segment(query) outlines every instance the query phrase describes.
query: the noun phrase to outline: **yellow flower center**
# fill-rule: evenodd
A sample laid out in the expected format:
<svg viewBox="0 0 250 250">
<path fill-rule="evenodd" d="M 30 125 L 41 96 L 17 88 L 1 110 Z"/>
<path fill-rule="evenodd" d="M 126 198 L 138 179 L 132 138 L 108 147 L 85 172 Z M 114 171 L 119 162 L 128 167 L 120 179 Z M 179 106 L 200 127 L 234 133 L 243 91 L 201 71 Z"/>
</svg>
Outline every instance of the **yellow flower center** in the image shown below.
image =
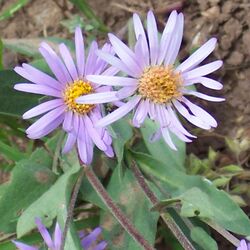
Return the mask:
<svg viewBox="0 0 250 250">
<path fill-rule="evenodd" d="M 93 92 L 93 89 L 90 83 L 86 81 L 81 80 L 77 80 L 67 86 L 63 94 L 64 98 L 64 101 L 68 108 L 70 110 L 79 114 L 85 114 L 92 110 L 93 109 L 95 105 L 93 104 L 77 104 L 75 101 L 75 99 L 83 95 L 85 95 Z"/>
<path fill-rule="evenodd" d="M 173 68 L 169 66 L 168 67 L 162 66 L 152 66 L 145 69 L 143 73 L 139 79 L 139 86 L 138 91 L 141 96 L 148 99 L 153 102 L 159 104 L 163 104 L 168 102 L 175 98 L 182 96 L 180 89 L 183 81 L 180 74 L 175 72 Z"/>
</svg>

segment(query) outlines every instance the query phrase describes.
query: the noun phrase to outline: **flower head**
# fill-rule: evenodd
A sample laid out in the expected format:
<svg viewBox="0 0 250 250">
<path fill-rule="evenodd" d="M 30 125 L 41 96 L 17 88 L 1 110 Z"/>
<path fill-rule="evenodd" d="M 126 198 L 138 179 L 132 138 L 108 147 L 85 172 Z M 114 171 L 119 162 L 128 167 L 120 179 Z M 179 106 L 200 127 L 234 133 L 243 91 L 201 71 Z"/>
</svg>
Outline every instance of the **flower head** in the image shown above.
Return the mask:
<svg viewBox="0 0 250 250">
<path fill-rule="evenodd" d="M 112 140 L 106 129 L 98 129 L 94 128 L 94 124 L 102 117 L 100 104 L 78 104 L 74 101 L 77 97 L 91 93 L 101 93 L 104 91 L 109 91 L 110 87 L 100 87 L 100 85 L 88 81 L 85 76 L 89 74 L 94 74 L 113 75 L 118 71 L 112 67 L 107 68 L 107 63 L 96 56 L 95 52 L 98 48 L 96 42 L 92 42 L 88 55 L 85 60 L 84 44 L 81 31 L 78 27 L 75 32 L 76 65 L 73 59 L 68 48 L 62 43 L 59 48 L 61 59 L 48 44 L 42 43 L 39 50 L 55 76 L 54 78 L 43 72 L 27 64 L 23 64 L 22 67 L 16 67 L 15 71 L 20 75 L 33 83 L 20 83 L 15 85 L 16 90 L 44 95 L 54 98 L 39 105 L 26 112 L 23 116 L 24 119 L 32 118 L 40 115 L 44 115 L 26 130 L 29 138 L 34 139 L 40 138 L 50 133 L 61 124 L 63 128 L 67 133 L 67 139 L 63 149 L 64 154 L 69 152 L 76 143 L 78 152 L 82 161 L 86 164 L 90 164 L 93 156 L 93 147 L 95 145 L 107 155 L 113 157 L 113 151 L 111 146 Z M 111 53 L 112 47 L 106 44 L 101 51 Z"/>
<path fill-rule="evenodd" d="M 195 90 L 190 89 L 190 86 L 199 83 L 209 88 L 218 90 L 222 88 L 222 84 L 205 76 L 213 72 L 222 66 L 222 61 L 218 60 L 201 66 L 198 66 L 214 49 L 216 45 L 216 39 L 212 38 L 177 67 L 175 64 L 178 53 L 180 49 L 183 33 L 184 19 L 182 13 L 172 12 L 168 20 L 160 40 L 158 37 L 158 32 L 155 17 L 150 10 L 147 16 L 147 28 L 146 33 L 138 15 L 134 14 L 133 18 L 135 35 L 137 40 L 133 51 L 129 48 L 113 34 L 109 34 L 109 39 L 117 56 L 102 51 L 98 51 L 99 57 L 112 65 L 127 74 L 127 77 L 113 76 L 97 76 L 93 74 L 86 77 L 89 81 L 108 86 L 116 86 L 121 87 L 107 102 L 119 99 L 129 98 L 126 103 L 110 114 L 98 121 L 96 127 L 102 127 L 108 125 L 124 116 L 134 109 L 133 122 L 134 127 L 140 127 L 141 125 L 148 116 L 159 124 L 159 131 L 155 134 L 154 139 L 162 135 L 166 142 L 172 149 L 176 149 L 169 132 L 171 132 L 183 141 L 189 142 L 196 136 L 191 135 L 183 126 L 180 122 L 176 113 L 178 112 L 191 123 L 203 129 L 210 129 L 217 126 L 215 119 L 207 112 L 187 99 L 191 95 L 207 100 L 217 102 L 223 101 L 223 98 L 213 97 L 203 94 Z M 95 93 L 77 98 L 77 103 L 82 104 L 86 104 L 103 103 L 100 94 Z M 106 94 L 102 92 L 102 97 Z"/>
<path fill-rule="evenodd" d="M 53 239 L 50 235 L 48 231 L 39 218 L 35 218 L 35 222 L 40 233 L 48 249 L 53 250 L 60 250 L 61 245 L 62 241 L 62 232 L 58 223 L 56 223 L 55 232 L 54 230 Z M 99 250 L 103 250 L 107 246 L 107 242 L 103 241 L 97 244 L 97 239 L 101 232 L 102 231 L 100 227 L 96 227 L 90 234 L 86 235 L 82 232 L 80 234 L 81 246 L 82 246 L 84 250 L 92 249 Z M 17 241 L 13 241 L 17 248 L 21 250 L 39 250 L 39 248 L 34 246 L 30 246 L 23 243 Z M 94 246 L 96 247 L 94 248 L 90 248 Z"/>
<path fill-rule="evenodd" d="M 250 243 L 247 243 L 246 240 L 242 240 L 241 239 L 240 244 L 237 248 L 237 250 L 250 250 Z"/>
</svg>

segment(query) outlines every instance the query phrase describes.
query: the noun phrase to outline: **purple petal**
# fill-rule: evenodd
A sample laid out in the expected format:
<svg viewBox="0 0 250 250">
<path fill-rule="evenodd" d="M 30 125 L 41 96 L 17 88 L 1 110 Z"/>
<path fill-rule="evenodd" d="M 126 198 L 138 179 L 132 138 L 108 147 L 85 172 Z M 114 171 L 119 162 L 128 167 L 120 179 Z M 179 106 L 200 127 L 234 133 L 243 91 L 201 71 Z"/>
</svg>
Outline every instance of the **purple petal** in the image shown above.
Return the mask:
<svg viewBox="0 0 250 250">
<path fill-rule="evenodd" d="M 236 248 L 238 249 L 236 250 L 249 250 L 247 244 L 245 240 L 241 240 L 240 242 L 240 246 Z"/>
<path fill-rule="evenodd" d="M 171 149 L 176 150 L 177 150 L 177 149 L 172 140 L 170 136 L 169 131 L 167 127 L 163 127 L 165 128 L 161 128 L 161 131 L 163 138 L 168 145 L 169 145 Z"/>
<path fill-rule="evenodd" d="M 84 124 L 82 123 L 83 121 L 81 122 L 82 119 L 79 119 L 79 124 L 80 124 L 79 128 L 79 132 L 80 130 L 82 134 L 81 139 L 79 136 L 77 139 L 77 146 L 79 155 L 81 160 L 82 160 L 86 165 L 88 161 L 87 152 L 86 136 L 86 132 L 84 128 Z"/>
<path fill-rule="evenodd" d="M 73 113 L 73 118 L 72 116 L 73 124 L 73 129 L 72 131 L 76 137 L 78 137 L 79 131 L 80 117 L 77 113 Z"/>
<path fill-rule="evenodd" d="M 67 68 L 69 73 L 71 76 L 73 80 L 77 80 L 78 78 L 78 73 L 76 67 L 69 50 L 66 46 L 65 44 L 60 44 L 59 47 L 60 53 Z"/>
<path fill-rule="evenodd" d="M 119 99 L 116 95 L 117 91 L 111 91 L 107 92 L 103 92 L 91 94 L 84 95 L 75 99 L 76 103 L 81 104 L 93 104 L 106 103 L 114 101 L 118 101 Z"/>
<path fill-rule="evenodd" d="M 174 127 L 183 134 L 189 137 L 195 138 L 197 137 L 191 134 L 184 128 L 179 120 L 176 115 L 172 108 L 169 105 L 167 108 L 169 116 L 170 116 L 170 119 L 173 127 Z"/>
<path fill-rule="evenodd" d="M 217 102 L 225 101 L 225 98 L 221 98 L 217 97 L 209 96 L 205 94 L 190 90 L 184 90 L 183 92 L 184 94 L 193 95 L 202 99 L 210 101 Z"/>
<path fill-rule="evenodd" d="M 197 50 L 189 57 L 176 68 L 177 71 L 186 72 L 184 71 L 190 70 L 192 69 L 203 61 L 208 55 L 212 53 L 212 52 L 215 48 L 217 40 L 216 38 L 212 38 L 208 41 L 202 46 Z"/>
<path fill-rule="evenodd" d="M 34 83 L 41 85 L 45 85 L 57 90 L 61 91 L 62 89 L 62 84 L 50 76 L 43 72 L 37 69 L 30 65 L 24 63 L 24 64 L 21 65 L 24 67 L 15 67 L 15 72 L 17 73 L 28 80 Z"/>
<path fill-rule="evenodd" d="M 124 116 L 128 113 L 137 105 L 141 98 L 140 96 L 135 96 L 125 104 L 111 113 L 100 120 L 99 120 L 95 126 L 98 127 L 104 127 L 118 120 Z"/>
<path fill-rule="evenodd" d="M 57 221 L 54 233 L 54 242 L 55 250 L 59 249 L 57 250 L 59 250 L 62 242 L 62 232 L 58 223 Z"/>
<path fill-rule="evenodd" d="M 150 102 L 149 105 L 149 113 L 150 119 L 155 120 L 156 114 L 155 108 L 155 104 L 152 102 Z"/>
<path fill-rule="evenodd" d="M 138 40 L 140 35 L 142 38 L 142 42 L 141 40 L 142 45 L 143 55 L 144 55 L 143 57 L 146 63 L 146 65 L 149 65 L 149 53 L 148 44 L 145 32 L 141 21 L 139 16 L 137 14 L 133 14 L 134 32 L 135 30 L 136 39 Z"/>
<path fill-rule="evenodd" d="M 60 106 L 64 105 L 64 102 L 60 99 L 55 99 L 43 103 L 36 106 L 23 114 L 23 119 L 29 119 L 35 117 L 44 113 Z"/>
<path fill-rule="evenodd" d="M 133 78 L 116 76 L 112 76 L 94 75 L 90 75 L 86 76 L 86 78 L 87 80 L 95 83 L 98 84 L 110 86 L 133 86 L 138 84 L 138 80 Z"/>
<path fill-rule="evenodd" d="M 101 242 L 96 246 L 95 246 L 93 250 L 104 250 L 106 248 L 107 244 L 107 242 L 103 241 Z"/>
<path fill-rule="evenodd" d="M 141 68 L 137 62 L 138 59 L 136 59 L 134 52 L 133 52 L 121 41 L 115 36 L 113 34 L 109 34 L 109 39 L 116 53 L 120 58 L 133 73 L 136 77 L 139 77 L 143 69 Z"/>
<path fill-rule="evenodd" d="M 45 242 L 48 247 L 52 249 L 54 248 L 54 244 L 48 231 L 44 225 L 43 225 L 41 220 L 39 218 L 35 218 L 35 224 L 36 224 L 39 231 Z"/>
<path fill-rule="evenodd" d="M 46 127 L 58 118 L 61 117 L 64 112 L 64 108 L 62 107 L 58 107 L 46 114 L 40 118 L 27 129 L 26 131 L 31 137 L 32 135 L 30 134 L 36 133 L 43 130 Z"/>
<path fill-rule="evenodd" d="M 93 41 L 90 46 L 90 47 L 86 61 L 85 70 L 85 75 L 93 74 L 95 72 L 96 64 L 97 57 L 96 52 L 98 48 L 97 42 L 95 41 Z"/>
<path fill-rule="evenodd" d="M 147 15 L 147 30 L 149 43 L 150 53 L 151 65 L 155 65 L 157 62 L 158 55 L 159 51 L 158 32 L 158 31 L 155 18 L 153 12 L 151 11 L 149 11 Z"/>
<path fill-rule="evenodd" d="M 149 103 L 149 101 L 147 100 L 141 100 L 137 108 L 133 118 L 133 122 L 132 120 L 134 126 L 136 127 L 140 127 L 140 126 L 144 121 L 148 113 Z"/>
<path fill-rule="evenodd" d="M 119 100 L 122 99 L 126 98 L 133 95 L 136 91 L 138 87 L 139 86 L 135 86 L 131 87 L 124 87 L 118 91 L 117 91 L 116 95 Z"/>
<path fill-rule="evenodd" d="M 20 242 L 16 241 L 12 241 L 16 246 L 19 250 L 40 250 L 36 247 L 30 246 Z"/>
<path fill-rule="evenodd" d="M 93 152 L 94 146 L 92 141 L 89 135 L 86 135 L 86 141 L 87 155 L 87 159 L 86 164 L 89 165 L 92 163 L 93 157 Z"/>
<path fill-rule="evenodd" d="M 114 157 L 114 152 L 112 147 L 110 146 L 108 146 L 106 151 L 104 153 L 109 157 Z"/>
<path fill-rule="evenodd" d="M 45 60 L 51 69 L 58 80 L 63 84 L 72 82 L 72 80 L 65 66 L 61 60 L 54 51 L 49 45 L 43 42 L 41 45 L 41 47 L 39 49 L 40 52 L 43 56 Z"/>
<path fill-rule="evenodd" d="M 110 76 L 116 75 L 120 70 L 117 68 L 113 66 L 110 67 L 106 69 L 106 70 L 101 73 L 101 75 Z M 96 75 L 96 72 L 95 73 Z"/>
<path fill-rule="evenodd" d="M 95 144 L 100 150 L 105 151 L 107 150 L 107 148 L 105 144 L 92 123 L 89 117 L 86 115 L 84 118 L 85 125 L 85 129 L 87 129 L 89 135 Z"/>
<path fill-rule="evenodd" d="M 171 40 L 170 46 L 171 50 L 168 50 L 168 53 L 167 53 L 165 58 L 164 65 L 171 65 L 175 62 L 180 49 L 182 39 L 183 35 L 184 22 L 184 18 L 182 13 L 180 13 L 177 18 L 177 21 L 175 29 L 174 36 Z"/>
<path fill-rule="evenodd" d="M 97 239 L 97 237 L 101 234 L 101 230 L 102 231 L 100 227 L 95 228 L 89 235 L 88 235 L 82 239 L 81 244 L 84 249 L 88 249 Z"/>
<path fill-rule="evenodd" d="M 14 85 L 14 89 L 25 92 L 38 94 L 50 96 L 57 97 L 61 98 L 62 97 L 62 93 L 59 91 L 55 89 L 49 87 L 45 85 L 41 85 L 25 83 L 21 83 Z"/>
<path fill-rule="evenodd" d="M 172 11 L 165 26 L 161 39 L 160 44 L 160 51 L 158 59 L 158 65 L 161 65 L 164 60 L 164 59 L 169 48 L 170 43 L 173 36 L 172 32 L 173 33 L 174 32 L 176 25 L 177 17 L 177 13 L 176 11 Z"/>
<path fill-rule="evenodd" d="M 81 29 L 78 26 L 75 31 L 75 41 L 76 59 L 77 67 L 79 76 L 82 77 L 83 77 L 84 73 L 85 61 L 85 54 L 84 43 Z"/>
<path fill-rule="evenodd" d="M 141 69 L 143 69 L 149 65 L 144 55 L 143 45 L 142 41 L 143 39 L 142 35 L 139 35 L 137 42 L 136 42 L 134 50 L 135 50 L 135 56 L 138 58 L 140 58 L 139 64 Z"/>
<path fill-rule="evenodd" d="M 219 82 L 215 80 L 205 77 L 197 77 L 199 78 L 190 79 L 192 80 L 185 81 L 184 86 L 188 86 L 192 85 L 196 83 L 200 83 L 204 86 L 211 89 L 219 90 L 223 88 L 223 85 Z"/>
<path fill-rule="evenodd" d="M 65 143 L 64 147 L 62 151 L 62 153 L 66 154 L 67 152 L 68 154 L 69 150 L 70 152 L 76 142 L 77 137 L 72 133 L 68 133 L 67 139 Z"/>
<path fill-rule="evenodd" d="M 97 53 L 97 55 L 108 63 L 115 67 L 121 71 L 123 71 L 129 75 L 133 77 L 137 77 L 138 75 L 139 74 L 135 74 L 133 70 L 131 68 L 127 67 L 125 63 L 118 58 L 110 54 L 103 52 L 99 50 L 95 53 Z"/>
<path fill-rule="evenodd" d="M 198 118 L 195 116 L 190 114 L 186 108 L 187 107 L 184 107 L 181 103 L 177 101 L 173 101 L 173 103 L 175 107 L 181 115 L 185 118 L 190 122 L 198 127 L 202 128 L 203 129 L 207 130 L 211 129 L 211 126 L 210 126 L 202 121 Z"/>
<path fill-rule="evenodd" d="M 193 114 L 198 117 L 203 121 L 208 123 L 211 127 L 217 127 L 217 123 L 215 119 L 207 112 L 198 106 L 194 104 L 184 97 L 183 96 L 182 100 L 188 107 Z"/>
<path fill-rule="evenodd" d="M 204 76 L 213 72 L 220 68 L 223 64 L 224 63 L 220 60 L 218 60 L 213 62 L 196 68 L 190 71 L 185 72 L 183 75 L 182 75 L 185 81 L 202 76 Z"/>
<path fill-rule="evenodd" d="M 65 115 L 63 124 L 63 128 L 66 132 L 70 132 L 72 130 L 73 126 L 73 113 L 72 111 L 68 111 L 64 113 L 66 114 Z"/>
</svg>

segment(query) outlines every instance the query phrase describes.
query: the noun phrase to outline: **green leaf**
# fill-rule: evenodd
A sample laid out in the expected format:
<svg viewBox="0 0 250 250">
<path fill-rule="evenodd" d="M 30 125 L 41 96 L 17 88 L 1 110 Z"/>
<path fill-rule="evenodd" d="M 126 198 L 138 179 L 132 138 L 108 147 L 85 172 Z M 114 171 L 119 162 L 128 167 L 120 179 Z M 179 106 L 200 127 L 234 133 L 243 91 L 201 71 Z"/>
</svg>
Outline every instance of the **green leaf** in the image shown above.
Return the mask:
<svg viewBox="0 0 250 250">
<path fill-rule="evenodd" d="M 111 127 L 112 131 L 111 132 L 113 139 L 113 147 L 117 158 L 118 164 L 119 173 L 119 177 L 121 177 L 122 173 L 122 164 L 124 153 L 124 147 L 127 142 L 132 138 L 133 134 L 133 132 L 131 127 L 129 124 L 128 117 L 126 117 L 124 118 L 119 120 L 114 123 Z"/>
<path fill-rule="evenodd" d="M 147 199 L 134 178 L 133 175 L 129 169 L 126 170 L 122 179 L 118 178 L 118 168 L 113 173 L 109 184 L 108 185 L 107 189 L 109 193 L 113 199 L 123 210 L 131 220 L 135 226 L 152 245 L 154 244 L 157 227 L 157 223 L 159 216 L 159 214 L 155 212 L 150 212 L 150 203 Z M 108 212 L 102 211 L 101 214 L 102 222 L 102 226 L 104 229 L 104 237 L 108 242 L 109 249 L 120 249 L 133 250 L 142 249 L 124 230 L 118 223 L 114 217 Z"/>
<path fill-rule="evenodd" d="M 14 13 L 26 5 L 29 1 L 30 0 L 18 0 L 17 2 L 13 4 L 6 10 L 0 13 L 0 21 L 8 18 L 12 16 L 13 16 Z"/>
<path fill-rule="evenodd" d="M 70 163 L 71 167 L 62 175 L 58 179 L 50 189 L 46 192 L 38 199 L 27 208 L 23 213 L 19 219 L 17 225 L 17 236 L 21 237 L 26 234 L 30 231 L 35 228 L 34 220 L 35 216 L 41 218 L 46 225 L 49 226 L 51 225 L 54 218 L 57 217 L 61 228 L 63 228 L 66 220 L 67 213 L 67 209 L 72 189 L 77 177 L 80 167 L 78 160 L 74 160 L 76 161 Z M 75 228 L 71 225 L 67 238 L 65 248 L 66 250 L 75 249 L 80 249 L 80 244 L 78 236 Z M 77 155 L 74 151 L 75 159 L 77 159 Z"/>
<path fill-rule="evenodd" d="M 107 32 L 108 30 L 108 29 L 105 25 L 97 16 L 93 11 L 86 0 L 69 0 L 89 19 L 92 20 L 94 26 L 99 29 L 99 30 L 103 32 Z"/>
<path fill-rule="evenodd" d="M 146 119 L 143 126 L 140 128 L 143 138 L 148 150 L 153 157 L 159 160 L 170 167 L 174 168 L 178 168 L 178 169 L 183 171 L 185 170 L 184 165 L 185 161 L 186 151 L 185 143 L 176 138 L 174 135 L 172 136 L 174 144 L 175 144 L 178 150 L 179 151 L 175 151 L 170 148 L 162 138 L 158 140 L 155 142 L 151 142 L 150 139 L 153 134 L 159 129 L 155 123 L 149 119 Z"/>
<path fill-rule="evenodd" d="M 52 159 L 48 153 L 45 149 L 39 148 L 33 153 L 29 159 L 22 160 L 16 164 L 11 174 L 11 179 L 5 186 L 1 194 L 0 203 L 0 214 L 1 218 L 0 225 L 0 230 L 6 232 L 15 232 L 16 221 L 22 212 L 33 202 L 49 189 L 49 188 L 54 182 L 56 177 L 55 176 L 50 169 L 52 163 Z"/>
<path fill-rule="evenodd" d="M 3 65 L 3 43 L 0 37 L 0 70 L 3 70 L 4 66 Z"/>
<path fill-rule="evenodd" d="M 1 152 L 5 158 L 13 161 L 17 161 L 27 158 L 27 155 L 24 153 L 20 152 L 17 148 L 13 147 L 12 147 L 8 145 L 3 142 L 0 141 L 0 150 Z"/>
<path fill-rule="evenodd" d="M 26 80 L 25 80 L 14 72 L 13 70 L 5 70 L 0 72 L 0 114 L 15 116 L 19 117 L 20 116 L 26 111 L 31 108 L 37 104 L 38 104 L 38 99 L 39 97 L 37 95 L 29 94 L 14 90 L 13 86 L 17 83 L 24 83 L 28 81 Z"/>
<path fill-rule="evenodd" d="M 238 234 L 245 235 L 250 235 L 250 221 L 246 214 L 239 207 L 229 196 L 226 192 L 219 190 L 208 180 L 198 176 L 190 176 L 177 169 L 173 168 L 167 164 L 166 165 L 150 156 L 145 154 L 132 152 L 132 155 L 145 173 L 159 180 L 166 192 L 170 194 L 172 198 L 179 198 L 182 203 L 182 215 L 189 217 L 197 216 L 203 219 L 210 219 L 226 229 Z"/>
<path fill-rule="evenodd" d="M 203 228 L 199 227 L 193 227 L 191 230 L 191 237 L 195 243 L 196 242 L 200 247 L 205 250 L 218 250 L 218 247 L 216 242 Z"/>
</svg>

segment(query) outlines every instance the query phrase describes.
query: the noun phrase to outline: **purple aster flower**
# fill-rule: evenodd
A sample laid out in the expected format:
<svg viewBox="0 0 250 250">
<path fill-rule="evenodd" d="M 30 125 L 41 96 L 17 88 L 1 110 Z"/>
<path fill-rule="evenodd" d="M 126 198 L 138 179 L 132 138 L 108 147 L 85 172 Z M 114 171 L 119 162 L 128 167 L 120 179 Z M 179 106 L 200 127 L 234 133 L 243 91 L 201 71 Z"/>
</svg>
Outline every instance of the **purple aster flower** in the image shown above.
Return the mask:
<svg viewBox="0 0 250 250">
<path fill-rule="evenodd" d="M 237 247 L 237 250 L 250 250 L 250 243 L 247 243 L 246 240 L 241 240 L 240 242 L 240 246 Z"/>
<path fill-rule="evenodd" d="M 47 247 L 51 250 L 60 250 L 62 239 L 62 232 L 60 228 L 58 223 L 56 223 L 55 231 L 54 232 L 53 237 L 52 239 L 48 231 L 39 218 L 35 218 L 35 222 L 40 233 Z M 81 245 L 83 248 L 85 250 L 91 249 L 96 250 L 103 250 L 107 246 L 107 242 L 103 241 L 97 244 L 97 239 L 101 233 L 102 229 L 100 227 L 96 227 L 90 234 L 86 235 L 82 232 L 80 234 Z M 39 248 L 37 247 L 27 245 L 23 243 L 17 241 L 13 241 L 17 248 L 21 250 L 39 250 Z"/>
<path fill-rule="evenodd" d="M 114 122 L 124 116 L 134 109 L 134 113 L 132 122 L 135 127 L 140 127 L 147 116 L 159 124 L 160 129 L 153 135 L 153 140 L 162 136 L 166 142 L 172 149 L 176 149 L 170 135 L 170 131 L 183 141 L 187 142 L 191 142 L 191 138 L 195 138 L 182 125 L 177 116 L 177 112 L 193 124 L 204 129 L 210 129 L 217 126 L 216 120 L 207 112 L 189 100 L 188 96 L 195 96 L 210 101 L 219 102 L 224 100 L 223 98 L 213 97 L 199 92 L 190 88 L 194 84 L 199 83 L 209 88 L 218 90 L 222 88 L 222 84 L 205 76 L 220 68 L 223 62 L 219 60 L 200 66 L 199 65 L 214 49 L 216 45 L 216 39 L 212 38 L 196 51 L 187 59 L 178 66 L 175 65 L 176 60 L 181 44 L 183 34 L 184 18 L 182 13 L 178 14 L 175 10 L 171 13 L 160 40 L 158 37 L 158 32 L 155 18 L 153 13 L 149 11 L 147 17 L 147 31 L 146 33 L 138 15 L 134 14 L 133 18 L 135 35 L 137 40 L 133 51 L 129 48 L 113 34 L 109 34 L 109 39 L 117 56 L 101 51 L 97 52 L 100 58 L 127 74 L 127 77 L 115 76 L 98 76 L 93 74 L 86 77 L 89 81 L 108 86 L 122 87 L 111 97 L 109 92 L 92 94 L 77 98 L 77 103 L 82 104 L 92 104 L 103 103 L 105 95 L 110 98 L 107 102 L 119 99 L 130 97 L 126 103 L 96 123 L 96 127 L 104 127 Z"/>
<path fill-rule="evenodd" d="M 21 83 L 14 85 L 16 90 L 50 96 L 52 99 L 37 106 L 24 113 L 23 118 L 29 119 L 46 113 L 26 130 L 28 137 L 32 139 L 37 139 L 47 135 L 55 129 L 61 124 L 63 128 L 67 133 L 67 139 L 63 149 L 63 153 L 69 152 L 76 143 L 80 159 L 86 164 L 90 164 L 93 157 L 93 149 L 95 144 L 100 150 L 104 151 L 107 156 L 112 157 L 114 153 L 111 146 L 112 140 L 106 129 L 101 128 L 97 129 L 93 125 L 102 117 L 100 105 L 90 104 L 77 104 L 74 98 L 91 93 L 102 93 L 110 90 L 110 87 L 102 87 L 98 84 L 93 83 L 86 80 L 85 75 L 92 74 L 113 75 L 118 71 L 113 67 L 107 68 L 107 63 L 96 56 L 95 52 L 98 48 L 96 41 L 91 44 L 88 55 L 85 61 L 85 56 L 83 38 L 80 28 L 77 28 L 75 32 L 76 65 L 73 59 L 68 48 L 64 44 L 60 44 L 59 48 L 61 59 L 48 44 L 42 43 L 39 50 L 54 74 L 55 78 L 27 64 L 23 64 L 22 67 L 16 67 L 15 71 L 20 75 L 33 83 Z M 112 47 L 106 44 L 101 50 L 105 53 L 111 53 Z"/>
</svg>

